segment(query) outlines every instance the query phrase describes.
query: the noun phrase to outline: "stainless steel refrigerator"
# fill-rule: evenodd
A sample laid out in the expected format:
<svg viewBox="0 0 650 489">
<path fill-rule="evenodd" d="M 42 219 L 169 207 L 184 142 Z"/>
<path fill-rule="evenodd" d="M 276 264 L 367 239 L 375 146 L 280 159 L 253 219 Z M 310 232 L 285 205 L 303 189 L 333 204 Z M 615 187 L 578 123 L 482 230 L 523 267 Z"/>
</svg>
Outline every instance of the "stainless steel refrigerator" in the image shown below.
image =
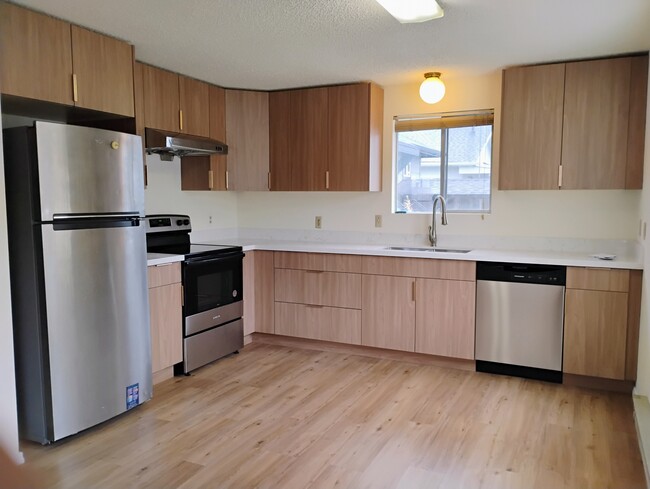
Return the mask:
<svg viewBox="0 0 650 489">
<path fill-rule="evenodd" d="M 45 444 L 64 438 L 116 416 L 151 398 L 152 385 L 145 230 L 140 218 L 144 216 L 144 198 L 142 145 L 140 137 L 111 131 L 37 121 L 34 127 L 3 130 L 12 300 L 20 436 Z"/>
</svg>

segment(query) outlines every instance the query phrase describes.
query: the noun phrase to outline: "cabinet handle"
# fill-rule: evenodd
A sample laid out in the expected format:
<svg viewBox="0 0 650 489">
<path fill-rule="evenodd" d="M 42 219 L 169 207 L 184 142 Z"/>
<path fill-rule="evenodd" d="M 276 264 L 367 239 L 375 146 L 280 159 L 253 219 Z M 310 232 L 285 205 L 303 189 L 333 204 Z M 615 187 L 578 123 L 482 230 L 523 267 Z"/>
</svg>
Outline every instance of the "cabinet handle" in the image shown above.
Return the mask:
<svg viewBox="0 0 650 489">
<path fill-rule="evenodd" d="M 230 171 L 226 170 L 225 175 L 225 184 L 226 190 L 229 190 L 229 172 Z"/>
<path fill-rule="evenodd" d="M 559 188 L 561 188 L 563 183 L 563 167 L 561 164 L 559 167 L 558 184 Z"/>
<path fill-rule="evenodd" d="M 271 188 L 271 172 L 268 172 L 267 181 L 267 186 L 270 191 Z"/>
<path fill-rule="evenodd" d="M 305 305 L 309 308 L 321 309 L 325 306 L 319 305 L 307 304 Z"/>
<path fill-rule="evenodd" d="M 184 306 L 184 287 L 181 283 L 181 305 Z"/>
<path fill-rule="evenodd" d="M 325 272 L 322 270 L 305 270 L 306 273 L 314 273 L 318 274 L 323 273 Z"/>
<path fill-rule="evenodd" d="M 416 283 L 414 280 L 412 283 L 412 301 L 415 302 L 416 300 Z"/>
<path fill-rule="evenodd" d="M 325 175 L 326 177 L 326 182 L 325 186 L 326 190 L 329 190 L 329 171 L 326 171 Z"/>
<path fill-rule="evenodd" d="M 208 174 L 209 180 L 209 189 L 212 190 L 214 189 L 214 174 L 212 170 L 209 170 Z"/>
<path fill-rule="evenodd" d="M 166 263 L 155 265 L 155 267 L 166 267 L 174 265 L 177 262 L 169 262 L 171 263 Z"/>
<path fill-rule="evenodd" d="M 73 92 L 73 100 L 74 102 L 78 102 L 78 87 L 77 76 L 76 74 L 72 74 Z"/>
<path fill-rule="evenodd" d="M 183 131 L 183 109 L 179 110 L 179 121 L 180 131 Z"/>
</svg>

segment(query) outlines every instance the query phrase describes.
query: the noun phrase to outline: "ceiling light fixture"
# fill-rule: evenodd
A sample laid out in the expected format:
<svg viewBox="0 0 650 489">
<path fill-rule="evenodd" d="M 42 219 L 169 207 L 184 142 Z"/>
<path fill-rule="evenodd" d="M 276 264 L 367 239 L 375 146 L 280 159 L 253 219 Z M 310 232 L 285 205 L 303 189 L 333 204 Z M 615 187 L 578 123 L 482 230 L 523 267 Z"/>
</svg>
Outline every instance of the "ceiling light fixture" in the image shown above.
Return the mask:
<svg viewBox="0 0 650 489">
<path fill-rule="evenodd" d="M 435 0 L 375 0 L 381 5 L 393 16 L 401 23 L 416 23 L 428 21 L 434 19 L 443 17 L 444 13 L 443 9 L 438 4 Z"/>
<path fill-rule="evenodd" d="M 444 83 L 440 80 L 441 72 L 429 72 L 424 74 L 425 79 L 420 86 L 420 96 L 423 101 L 429 104 L 434 104 L 440 101 L 444 97 L 446 89 Z"/>
</svg>

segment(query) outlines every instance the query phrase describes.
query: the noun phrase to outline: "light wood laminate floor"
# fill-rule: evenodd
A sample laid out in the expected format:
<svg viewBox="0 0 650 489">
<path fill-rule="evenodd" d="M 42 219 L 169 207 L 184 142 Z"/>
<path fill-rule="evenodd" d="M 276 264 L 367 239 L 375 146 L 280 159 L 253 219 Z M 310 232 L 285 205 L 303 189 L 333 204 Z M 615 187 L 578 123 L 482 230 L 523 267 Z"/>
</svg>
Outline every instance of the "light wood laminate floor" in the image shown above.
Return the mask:
<svg viewBox="0 0 650 489">
<path fill-rule="evenodd" d="M 631 397 L 525 380 L 342 353 L 256 343 L 246 346 L 240 355 L 231 356 L 199 370 L 189 378 L 178 377 L 156 386 L 154 400 L 129 413 L 54 446 L 24 445 L 27 469 L 39 472 L 49 488 L 299 488 L 496 488 L 643 488 L 645 481 L 634 425 Z"/>
</svg>

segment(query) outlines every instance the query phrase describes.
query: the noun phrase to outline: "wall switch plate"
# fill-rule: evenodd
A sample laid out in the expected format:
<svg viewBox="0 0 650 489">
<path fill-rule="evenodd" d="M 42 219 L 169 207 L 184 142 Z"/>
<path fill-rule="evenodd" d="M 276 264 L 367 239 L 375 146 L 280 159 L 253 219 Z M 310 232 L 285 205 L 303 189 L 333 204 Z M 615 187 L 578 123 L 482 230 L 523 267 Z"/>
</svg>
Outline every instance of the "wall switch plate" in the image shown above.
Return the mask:
<svg viewBox="0 0 650 489">
<path fill-rule="evenodd" d="M 317 229 L 321 229 L 322 227 L 322 216 L 316 216 L 315 219 L 315 228 Z"/>
<path fill-rule="evenodd" d="M 382 226 L 382 215 L 375 215 L 375 227 L 377 228 L 381 228 Z"/>
</svg>

